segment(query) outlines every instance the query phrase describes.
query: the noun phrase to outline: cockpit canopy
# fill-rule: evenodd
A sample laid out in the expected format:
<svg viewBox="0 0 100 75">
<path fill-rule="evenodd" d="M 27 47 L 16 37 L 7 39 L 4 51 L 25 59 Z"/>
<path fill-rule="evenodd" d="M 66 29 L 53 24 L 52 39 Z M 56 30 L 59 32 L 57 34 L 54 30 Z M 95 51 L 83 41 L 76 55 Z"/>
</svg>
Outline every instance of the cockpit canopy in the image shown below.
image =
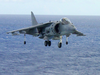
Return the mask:
<svg viewBox="0 0 100 75">
<path fill-rule="evenodd" d="M 66 25 L 67 24 L 71 23 L 71 21 L 67 18 L 64 18 L 60 19 L 61 22 Z"/>
</svg>

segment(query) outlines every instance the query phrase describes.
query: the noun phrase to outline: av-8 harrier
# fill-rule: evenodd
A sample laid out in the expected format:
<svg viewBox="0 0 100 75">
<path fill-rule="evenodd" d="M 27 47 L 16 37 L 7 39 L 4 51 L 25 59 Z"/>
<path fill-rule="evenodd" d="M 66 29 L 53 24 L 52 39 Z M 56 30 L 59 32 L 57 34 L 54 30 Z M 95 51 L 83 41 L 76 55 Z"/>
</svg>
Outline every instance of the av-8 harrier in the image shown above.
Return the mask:
<svg viewBox="0 0 100 75">
<path fill-rule="evenodd" d="M 84 34 L 76 30 L 76 28 L 71 22 L 68 18 L 63 18 L 59 20 L 61 21 L 50 21 L 46 23 L 41 24 L 37 24 L 39 23 L 37 22 L 35 17 L 33 13 L 34 12 L 31 12 L 32 26 L 30 27 L 20 29 L 7 32 L 7 34 L 12 33 L 12 35 L 15 35 L 24 34 L 24 39 L 27 37 L 25 37 L 26 35 L 27 34 L 39 37 L 40 39 L 44 39 L 45 40 L 44 45 L 47 46 L 51 46 L 51 40 L 50 42 L 51 38 L 53 40 L 59 40 L 58 45 L 59 48 L 63 47 L 62 46 L 62 36 L 66 35 L 66 44 L 68 44 L 68 37 L 72 34 L 76 34 L 78 36 L 86 36 Z M 25 43 L 26 45 L 26 40 L 24 40 L 24 45 Z"/>
</svg>

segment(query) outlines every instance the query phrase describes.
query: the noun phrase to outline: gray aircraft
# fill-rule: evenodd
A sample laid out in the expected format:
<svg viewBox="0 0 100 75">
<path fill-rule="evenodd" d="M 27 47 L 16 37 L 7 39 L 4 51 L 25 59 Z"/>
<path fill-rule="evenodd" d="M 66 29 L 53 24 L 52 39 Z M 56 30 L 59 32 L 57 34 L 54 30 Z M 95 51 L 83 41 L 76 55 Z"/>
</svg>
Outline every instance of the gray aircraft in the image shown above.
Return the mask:
<svg viewBox="0 0 100 75">
<path fill-rule="evenodd" d="M 62 46 L 62 36 L 65 35 L 66 35 L 66 46 L 68 43 L 68 37 L 72 34 L 76 34 L 78 36 L 86 36 L 84 34 L 76 30 L 76 28 L 71 22 L 68 18 L 63 18 L 59 20 L 61 21 L 53 21 L 55 22 L 50 21 L 46 23 L 41 24 L 37 24 L 39 23 L 37 22 L 35 17 L 33 13 L 34 12 L 31 12 L 32 26 L 30 27 L 20 29 L 7 32 L 7 34 L 12 33 L 12 35 L 15 35 L 24 34 L 24 44 L 26 44 L 26 39 L 25 41 L 26 36 L 25 38 L 26 34 L 27 34 L 39 37 L 40 39 L 44 39 L 45 40 L 44 45 L 47 46 L 51 46 L 51 40 L 50 42 L 51 38 L 53 40 L 59 40 L 58 45 L 59 48 L 63 47 Z"/>
</svg>

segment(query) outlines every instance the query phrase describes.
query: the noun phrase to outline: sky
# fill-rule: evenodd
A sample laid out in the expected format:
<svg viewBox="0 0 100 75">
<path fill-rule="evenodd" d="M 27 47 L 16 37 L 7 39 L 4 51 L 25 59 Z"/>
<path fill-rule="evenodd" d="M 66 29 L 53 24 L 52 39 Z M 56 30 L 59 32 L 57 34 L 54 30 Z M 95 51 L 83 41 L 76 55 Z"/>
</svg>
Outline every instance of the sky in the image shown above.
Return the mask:
<svg viewBox="0 0 100 75">
<path fill-rule="evenodd" d="M 100 16 L 100 0 L 0 0 L 0 14 L 21 14 L 25 15 L 26 13 L 28 16 L 31 12 L 32 11 L 35 13 L 33 14 L 40 15 L 95 15 Z"/>
</svg>

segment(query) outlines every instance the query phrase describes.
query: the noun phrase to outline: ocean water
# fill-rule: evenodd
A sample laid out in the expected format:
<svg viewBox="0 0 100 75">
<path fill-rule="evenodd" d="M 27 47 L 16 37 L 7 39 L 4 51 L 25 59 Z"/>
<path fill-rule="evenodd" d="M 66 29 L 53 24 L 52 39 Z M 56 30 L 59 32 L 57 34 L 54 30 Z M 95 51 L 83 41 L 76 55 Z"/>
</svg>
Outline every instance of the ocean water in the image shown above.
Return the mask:
<svg viewBox="0 0 100 75">
<path fill-rule="evenodd" d="M 68 39 L 69 43 L 68 45 L 64 44 L 66 43 L 66 39 L 64 35 L 63 38 L 63 44 L 62 48 L 59 49 L 57 45 L 58 43 L 58 41 L 52 40 L 52 46 L 50 47 L 45 47 L 44 44 L 44 40 L 37 38 L 39 37 L 35 37 L 28 35 L 26 36 L 27 44 L 25 45 L 23 44 L 24 38 L 24 36 L 22 35 L 18 36 L 14 36 L 6 34 L 7 30 L 8 31 L 14 30 L 26 27 L 31 26 L 31 19 L 30 15 L 0 15 L 0 75 L 100 75 L 100 16 L 66 16 L 42 15 L 36 15 L 36 16 L 38 23 L 42 23 L 47 22 L 50 20 L 55 21 L 61 19 L 62 17 L 66 17 L 70 19 L 79 31 L 87 35 L 78 37 L 75 35 L 71 35 Z"/>
</svg>

